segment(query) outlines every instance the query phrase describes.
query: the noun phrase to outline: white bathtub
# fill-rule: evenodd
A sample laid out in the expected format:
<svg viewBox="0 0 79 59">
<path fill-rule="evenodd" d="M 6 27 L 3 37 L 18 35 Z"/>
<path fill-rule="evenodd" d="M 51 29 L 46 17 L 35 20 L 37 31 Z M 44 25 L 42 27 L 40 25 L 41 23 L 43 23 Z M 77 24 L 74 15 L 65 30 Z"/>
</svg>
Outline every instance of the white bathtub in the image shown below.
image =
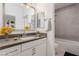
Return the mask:
<svg viewBox="0 0 79 59">
<path fill-rule="evenodd" d="M 79 42 L 70 40 L 58 38 L 56 38 L 56 49 L 58 47 L 59 48 L 62 50 L 63 49 L 63 50 L 74 54 L 79 55 Z M 61 49 L 60 47 L 61 47 L 63 48 Z"/>
</svg>

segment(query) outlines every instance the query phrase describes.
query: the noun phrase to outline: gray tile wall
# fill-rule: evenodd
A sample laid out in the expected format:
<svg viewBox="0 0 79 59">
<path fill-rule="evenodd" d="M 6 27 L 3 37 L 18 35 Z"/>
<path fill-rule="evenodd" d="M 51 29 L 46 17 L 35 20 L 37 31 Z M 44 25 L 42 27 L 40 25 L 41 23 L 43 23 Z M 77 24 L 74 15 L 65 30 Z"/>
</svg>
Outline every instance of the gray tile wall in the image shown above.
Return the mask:
<svg viewBox="0 0 79 59">
<path fill-rule="evenodd" d="M 71 7 L 65 8 L 57 12 L 56 11 L 56 16 L 55 23 L 56 21 L 55 25 L 55 29 L 56 37 L 65 38 L 69 38 L 67 39 L 79 41 L 79 4 L 78 4 L 76 5 L 75 5 Z"/>
</svg>

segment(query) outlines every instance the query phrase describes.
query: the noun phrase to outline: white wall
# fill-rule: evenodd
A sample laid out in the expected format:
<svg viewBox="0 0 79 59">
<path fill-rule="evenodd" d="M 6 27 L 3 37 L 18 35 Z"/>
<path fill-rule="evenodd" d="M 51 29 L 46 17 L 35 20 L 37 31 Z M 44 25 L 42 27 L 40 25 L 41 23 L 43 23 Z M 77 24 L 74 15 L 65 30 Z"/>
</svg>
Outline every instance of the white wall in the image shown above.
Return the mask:
<svg viewBox="0 0 79 59">
<path fill-rule="evenodd" d="M 48 7 L 46 9 L 47 11 L 47 15 L 46 13 L 47 17 L 47 18 L 51 18 L 51 20 L 52 30 L 50 31 L 48 31 L 47 36 L 48 40 L 47 38 L 48 48 L 48 50 L 47 48 L 48 52 L 48 55 L 52 55 L 51 56 L 55 54 L 54 45 L 54 39 L 55 41 L 54 35 L 54 31 L 55 33 L 54 28 L 54 4 L 49 4 L 45 7 Z"/>
<path fill-rule="evenodd" d="M 47 3 L 38 3 L 38 5 L 37 3 L 35 7 L 37 11 L 37 13 L 41 12 L 45 12 L 45 17 L 48 21 L 50 17 L 51 19 L 51 23 L 52 21 L 51 25 L 52 23 L 52 30 L 47 32 L 47 55 L 50 56 L 54 55 L 54 6 L 52 2 L 52 4 L 50 3 L 51 4 Z M 43 23 L 42 22 L 42 24 L 43 24 Z M 48 26 L 48 25 L 47 24 L 47 26 Z"/>
<path fill-rule="evenodd" d="M 0 3 L 0 27 L 2 27 L 3 23 L 3 14 L 2 7 L 2 3 Z"/>
</svg>

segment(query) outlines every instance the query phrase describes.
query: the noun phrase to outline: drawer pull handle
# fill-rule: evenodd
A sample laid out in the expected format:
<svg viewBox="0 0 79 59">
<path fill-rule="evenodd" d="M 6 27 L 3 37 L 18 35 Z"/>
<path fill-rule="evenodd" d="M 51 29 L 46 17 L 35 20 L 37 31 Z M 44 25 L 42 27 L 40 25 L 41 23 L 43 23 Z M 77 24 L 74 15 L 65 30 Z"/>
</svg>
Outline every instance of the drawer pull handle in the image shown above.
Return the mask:
<svg viewBox="0 0 79 59">
<path fill-rule="evenodd" d="M 32 55 L 35 55 L 36 53 L 36 49 L 34 47 L 32 50 Z"/>
</svg>

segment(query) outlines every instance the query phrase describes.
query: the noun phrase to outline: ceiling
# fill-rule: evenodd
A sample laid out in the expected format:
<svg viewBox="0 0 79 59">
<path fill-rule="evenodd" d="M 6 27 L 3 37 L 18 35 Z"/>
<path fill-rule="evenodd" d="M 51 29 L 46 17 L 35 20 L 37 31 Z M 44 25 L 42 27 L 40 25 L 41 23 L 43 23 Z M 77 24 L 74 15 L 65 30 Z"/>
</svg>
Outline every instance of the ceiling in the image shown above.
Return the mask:
<svg viewBox="0 0 79 59">
<path fill-rule="evenodd" d="M 55 3 L 55 9 L 57 9 L 65 7 L 72 4 L 73 3 Z"/>
</svg>

